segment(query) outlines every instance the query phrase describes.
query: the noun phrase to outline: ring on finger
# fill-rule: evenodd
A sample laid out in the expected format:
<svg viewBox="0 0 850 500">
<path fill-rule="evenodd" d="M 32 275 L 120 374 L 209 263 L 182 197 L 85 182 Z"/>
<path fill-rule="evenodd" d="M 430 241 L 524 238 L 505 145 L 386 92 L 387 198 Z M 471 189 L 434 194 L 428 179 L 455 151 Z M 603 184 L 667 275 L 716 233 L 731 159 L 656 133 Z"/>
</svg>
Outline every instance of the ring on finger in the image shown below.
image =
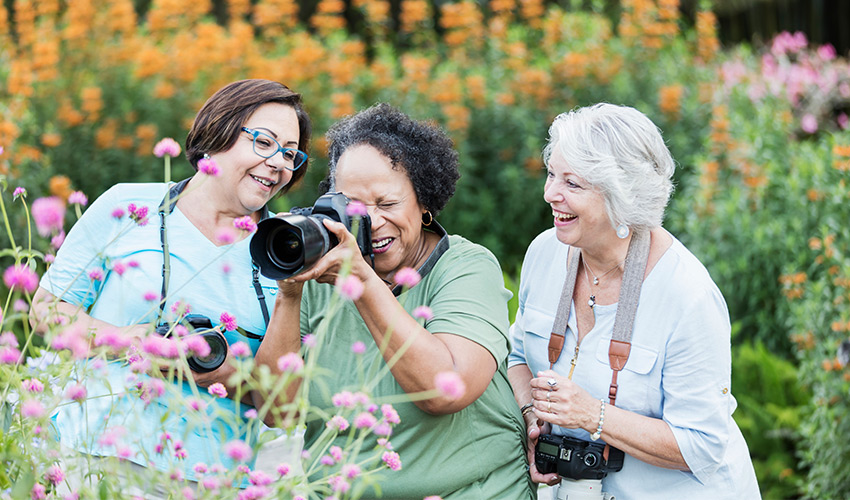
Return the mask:
<svg viewBox="0 0 850 500">
<path fill-rule="evenodd" d="M 552 402 L 550 401 L 548 401 L 547 412 L 551 413 Z"/>
<path fill-rule="evenodd" d="M 546 392 L 546 397 L 547 401 L 550 401 L 550 398 L 551 392 L 549 391 Z"/>
</svg>

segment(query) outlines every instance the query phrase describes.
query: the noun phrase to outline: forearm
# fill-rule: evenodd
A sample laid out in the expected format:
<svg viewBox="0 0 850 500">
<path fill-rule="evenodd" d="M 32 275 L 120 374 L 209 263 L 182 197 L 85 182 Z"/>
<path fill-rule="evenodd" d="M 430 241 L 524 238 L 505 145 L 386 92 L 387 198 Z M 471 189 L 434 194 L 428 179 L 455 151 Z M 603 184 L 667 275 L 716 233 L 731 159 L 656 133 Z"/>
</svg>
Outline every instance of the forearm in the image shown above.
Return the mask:
<svg viewBox="0 0 850 500">
<path fill-rule="evenodd" d="M 51 324 L 56 324 L 64 318 L 81 326 L 88 332 L 94 331 L 96 333 L 102 331 L 119 329 L 124 334 L 132 336 L 135 342 L 139 342 L 148 332 L 148 327 L 145 323 L 121 327 L 112 324 L 95 318 L 86 313 L 82 306 L 74 305 L 58 299 L 49 292 L 43 288 L 39 287 L 32 300 L 32 307 L 29 314 L 29 320 L 34 332 L 41 335 L 47 332 Z"/>
<path fill-rule="evenodd" d="M 524 364 L 509 367 L 507 372 L 509 381 L 513 390 L 517 405 L 520 407 L 532 402 L 531 388 L 530 383 L 533 377 L 528 366 Z"/>
</svg>

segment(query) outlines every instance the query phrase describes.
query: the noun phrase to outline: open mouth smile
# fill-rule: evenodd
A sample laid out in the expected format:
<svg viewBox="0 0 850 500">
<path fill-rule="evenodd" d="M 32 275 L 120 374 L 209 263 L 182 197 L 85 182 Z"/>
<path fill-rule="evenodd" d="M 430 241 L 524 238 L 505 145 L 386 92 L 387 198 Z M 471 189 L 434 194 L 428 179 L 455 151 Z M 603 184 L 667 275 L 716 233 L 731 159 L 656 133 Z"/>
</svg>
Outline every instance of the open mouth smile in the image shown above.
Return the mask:
<svg viewBox="0 0 850 500">
<path fill-rule="evenodd" d="M 277 184 L 277 182 L 273 181 L 273 180 L 253 175 L 249 176 L 257 182 L 267 187 L 271 187 Z"/>
<path fill-rule="evenodd" d="M 386 238 L 372 240 L 372 249 L 376 254 L 383 253 L 387 251 L 394 240 L 391 236 Z"/>
</svg>

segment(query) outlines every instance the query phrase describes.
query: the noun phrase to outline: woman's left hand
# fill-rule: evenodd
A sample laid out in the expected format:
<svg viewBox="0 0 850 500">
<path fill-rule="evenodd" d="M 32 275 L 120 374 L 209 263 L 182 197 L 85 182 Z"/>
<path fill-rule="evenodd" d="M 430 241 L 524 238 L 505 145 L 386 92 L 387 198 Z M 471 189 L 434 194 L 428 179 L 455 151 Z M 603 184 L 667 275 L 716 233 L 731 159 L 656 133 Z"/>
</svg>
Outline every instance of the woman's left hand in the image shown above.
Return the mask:
<svg viewBox="0 0 850 500">
<path fill-rule="evenodd" d="M 599 400 L 594 398 L 577 384 L 551 370 L 538 372 L 537 377 L 531 380 L 532 398 L 535 413 L 539 419 L 552 424 L 571 429 L 582 428 L 591 432 L 596 431 L 599 415 Z"/>
<path fill-rule="evenodd" d="M 313 279 L 318 282 L 334 284 L 344 263 L 350 259 L 352 267 L 351 273 L 362 279 L 360 266 L 365 265 L 369 267 L 360 252 L 355 236 L 341 223 L 323 218 L 324 227 L 336 237 L 339 243 L 318 260 L 310 269 L 291 278 L 295 282 L 303 282 Z"/>
</svg>

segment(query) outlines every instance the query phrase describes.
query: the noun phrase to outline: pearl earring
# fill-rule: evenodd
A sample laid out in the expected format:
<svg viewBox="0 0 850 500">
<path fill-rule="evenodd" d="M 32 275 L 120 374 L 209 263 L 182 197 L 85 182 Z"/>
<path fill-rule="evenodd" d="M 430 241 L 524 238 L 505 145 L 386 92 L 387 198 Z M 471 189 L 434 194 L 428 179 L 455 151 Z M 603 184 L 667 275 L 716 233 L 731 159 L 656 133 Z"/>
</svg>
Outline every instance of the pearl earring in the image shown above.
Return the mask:
<svg viewBox="0 0 850 500">
<path fill-rule="evenodd" d="M 616 231 L 618 238 L 623 239 L 627 238 L 630 234 L 630 230 L 628 226 L 622 223 L 617 226 Z"/>
</svg>

